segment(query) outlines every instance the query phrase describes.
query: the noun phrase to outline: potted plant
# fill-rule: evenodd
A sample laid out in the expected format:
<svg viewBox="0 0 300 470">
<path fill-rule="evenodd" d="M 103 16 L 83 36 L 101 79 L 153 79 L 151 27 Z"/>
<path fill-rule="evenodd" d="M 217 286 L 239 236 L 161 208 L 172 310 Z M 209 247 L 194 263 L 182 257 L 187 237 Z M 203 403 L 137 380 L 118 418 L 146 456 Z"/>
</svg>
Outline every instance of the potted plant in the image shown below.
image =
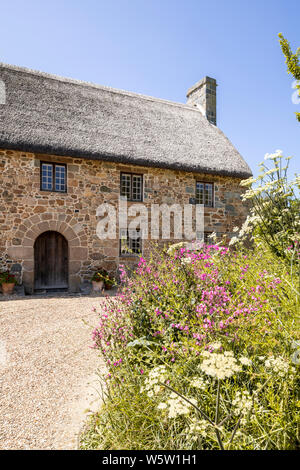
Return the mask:
<svg viewBox="0 0 300 470">
<path fill-rule="evenodd" d="M 14 287 L 17 283 L 16 279 L 13 275 L 8 272 L 2 272 L 4 273 L 0 273 L 0 283 L 2 290 L 3 295 L 10 295 L 13 293 Z"/>
<path fill-rule="evenodd" d="M 103 290 L 104 286 L 105 279 L 107 274 L 105 270 L 105 273 L 104 270 L 100 270 L 96 272 L 95 272 L 92 278 L 92 282 L 93 288 L 94 291 L 98 292 Z"/>
<path fill-rule="evenodd" d="M 105 289 L 109 290 L 116 284 L 115 280 L 112 276 L 108 275 L 107 275 L 104 281 L 104 283 Z"/>
</svg>

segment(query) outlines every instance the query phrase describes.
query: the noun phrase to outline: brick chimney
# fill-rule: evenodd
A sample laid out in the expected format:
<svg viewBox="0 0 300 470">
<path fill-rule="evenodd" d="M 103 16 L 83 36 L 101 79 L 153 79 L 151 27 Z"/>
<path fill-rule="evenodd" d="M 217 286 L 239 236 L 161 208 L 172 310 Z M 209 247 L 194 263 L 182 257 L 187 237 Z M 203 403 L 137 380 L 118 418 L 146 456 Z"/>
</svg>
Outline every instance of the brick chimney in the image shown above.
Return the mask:
<svg viewBox="0 0 300 470">
<path fill-rule="evenodd" d="M 206 76 L 187 91 L 187 104 L 193 106 L 197 107 L 208 120 L 212 124 L 216 125 L 216 90 L 217 84 L 215 79 Z"/>
</svg>

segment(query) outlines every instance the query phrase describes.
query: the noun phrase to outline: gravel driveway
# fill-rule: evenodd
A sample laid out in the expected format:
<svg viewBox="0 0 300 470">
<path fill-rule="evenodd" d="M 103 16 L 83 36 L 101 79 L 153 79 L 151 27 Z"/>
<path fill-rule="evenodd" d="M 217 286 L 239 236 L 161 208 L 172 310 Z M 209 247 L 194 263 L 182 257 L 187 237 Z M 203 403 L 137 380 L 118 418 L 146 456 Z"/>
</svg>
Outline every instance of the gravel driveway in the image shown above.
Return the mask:
<svg viewBox="0 0 300 470">
<path fill-rule="evenodd" d="M 97 314 L 91 310 L 93 306 L 99 307 L 105 299 L 92 297 L 67 297 L 31 298 L 16 300 L 0 301 L 0 449 L 76 449 L 78 432 L 86 416 L 85 409 L 100 406 L 98 393 L 100 383 L 95 371 L 103 367 L 96 351 L 91 349 L 91 328 L 97 324 Z"/>
</svg>

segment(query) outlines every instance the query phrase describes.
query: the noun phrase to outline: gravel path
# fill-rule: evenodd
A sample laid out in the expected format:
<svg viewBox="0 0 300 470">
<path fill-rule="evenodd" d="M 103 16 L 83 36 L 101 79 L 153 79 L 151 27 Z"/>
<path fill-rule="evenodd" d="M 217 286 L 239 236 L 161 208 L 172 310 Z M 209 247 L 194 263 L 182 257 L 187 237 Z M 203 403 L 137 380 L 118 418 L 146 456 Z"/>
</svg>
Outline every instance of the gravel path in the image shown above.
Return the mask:
<svg viewBox="0 0 300 470">
<path fill-rule="evenodd" d="M 91 349 L 91 328 L 97 324 L 97 314 L 91 310 L 93 306 L 97 307 L 106 299 L 89 297 L 58 297 L 54 298 L 29 298 L 0 302 L 0 449 L 74 449 L 77 445 L 77 436 L 82 423 L 86 416 L 85 409 L 99 406 L 99 398 L 96 389 L 99 389 L 99 380 L 95 372 L 103 367 L 96 351 Z"/>
</svg>

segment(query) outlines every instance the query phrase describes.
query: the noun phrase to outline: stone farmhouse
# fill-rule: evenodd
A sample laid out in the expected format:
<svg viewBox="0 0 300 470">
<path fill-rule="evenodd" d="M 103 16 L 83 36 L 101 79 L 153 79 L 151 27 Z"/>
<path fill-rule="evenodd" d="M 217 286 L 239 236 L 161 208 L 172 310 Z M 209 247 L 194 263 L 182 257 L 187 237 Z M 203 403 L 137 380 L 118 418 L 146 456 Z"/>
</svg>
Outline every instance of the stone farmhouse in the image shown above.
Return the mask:
<svg viewBox="0 0 300 470">
<path fill-rule="evenodd" d="M 127 198 L 128 205 L 142 203 L 148 208 L 153 204 L 204 204 L 205 237 L 212 232 L 231 238 L 233 227 L 244 221 L 247 211 L 241 200 L 241 180 L 251 175 L 251 170 L 236 149 L 216 125 L 216 80 L 206 77 L 188 90 L 186 104 L 177 103 L 7 65 L 0 65 L 0 270 L 9 270 L 16 274 L 28 294 L 36 290 L 67 289 L 71 292 L 79 292 L 95 271 L 102 267 L 115 274 L 120 264 L 129 265 L 134 264 L 140 253 L 146 253 L 151 241 L 132 237 L 129 231 L 118 231 L 117 239 L 100 239 L 96 232 L 98 220 L 97 209 L 104 202 L 117 207 L 120 198 Z"/>
</svg>

